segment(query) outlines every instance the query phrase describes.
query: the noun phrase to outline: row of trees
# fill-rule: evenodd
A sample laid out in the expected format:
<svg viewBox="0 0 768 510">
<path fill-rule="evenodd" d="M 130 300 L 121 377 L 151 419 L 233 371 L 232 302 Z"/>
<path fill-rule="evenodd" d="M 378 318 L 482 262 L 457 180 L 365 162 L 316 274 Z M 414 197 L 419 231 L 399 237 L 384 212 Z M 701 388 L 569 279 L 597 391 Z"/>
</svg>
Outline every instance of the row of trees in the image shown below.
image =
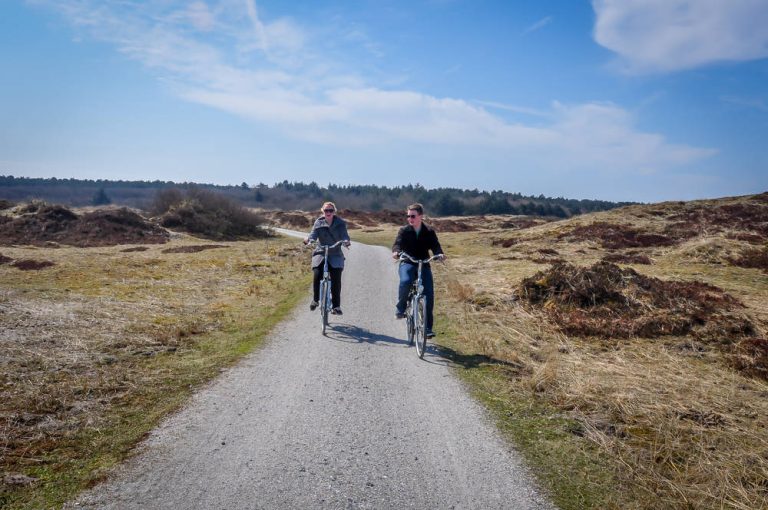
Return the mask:
<svg viewBox="0 0 768 510">
<path fill-rule="evenodd" d="M 338 202 L 339 207 L 368 210 L 399 209 L 412 202 L 419 202 L 425 205 L 431 214 L 438 216 L 453 216 L 487 214 L 513 214 L 564 217 L 596 211 L 606 210 L 629 204 L 597 200 L 579 200 L 560 197 L 530 196 L 498 190 L 491 191 L 465 190 L 454 188 L 427 189 L 418 184 L 393 187 L 387 187 L 371 185 L 358 185 L 342 186 L 330 184 L 324 189 L 314 182 L 308 183 L 283 181 L 270 188 L 262 184 L 256 187 L 257 200 L 261 203 L 270 203 L 269 197 L 279 202 L 295 200 L 304 203 L 315 201 L 307 206 L 298 206 L 294 208 L 310 209 L 320 201 L 326 199 Z"/>
<path fill-rule="evenodd" d="M 250 185 L 244 182 L 238 185 L 223 186 L 210 184 L 176 183 L 169 181 L 123 181 L 31 178 L 8 176 L 0 176 L 0 198 L 15 201 L 37 199 L 72 206 L 115 204 L 149 210 L 157 193 L 169 189 L 202 189 L 220 193 L 245 206 L 287 210 L 315 210 L 326 200 L 335 201 L 340 208 L 374 211 L 386 209 L 398 210 L 413 202 L 423 203 L 432 216 L 453 216 L 487 214 L 513 214 L 563 217 L 609 209 L 628 204 L 596 200 L 577 200 L 560 197 L 530 196 L 498 190 L 487 191 L 446 188 L 427 189 L 419 184 L 390 187 L 371 185 L 340 185 L 332 184 L 322 187 L 315 182 L 308 183 L 283 181 L 270 186 L 263 183 Z"/>
</svg>

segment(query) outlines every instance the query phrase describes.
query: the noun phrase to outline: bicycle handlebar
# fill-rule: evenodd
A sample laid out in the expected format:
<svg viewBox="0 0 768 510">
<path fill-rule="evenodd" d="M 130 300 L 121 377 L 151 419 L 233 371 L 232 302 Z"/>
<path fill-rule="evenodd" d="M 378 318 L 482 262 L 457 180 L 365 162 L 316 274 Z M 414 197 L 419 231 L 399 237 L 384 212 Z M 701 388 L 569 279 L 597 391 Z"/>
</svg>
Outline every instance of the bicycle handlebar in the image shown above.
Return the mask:
<svg viewBox="0 0 768 510">
<path fill-rule="evenodd" d="M 323 249 L 327 248 L 328 249 L 332 249 L 342 244 L 346 245 L 349 241 L 345 240 L 341 240 L 334 243 L 336 244 L 330 245 L 321 245 L 316 241 L 311 241 L 306 244 L 312 244 L 316 245 L 316 247 Z"/>
<path fill-rule="evenodd" d="M 436 254 L 427 259 L 422 260 L 418 260 L 412 257 L 405 252 L 400 252 L 399 256 L 399 260 L 403 261 L 408 260 L 416 264 L 421 263 L 425 264 L 430 262 L 434 260 L 442 260 L 445 256 L 442 254 Z"/>
</svg>

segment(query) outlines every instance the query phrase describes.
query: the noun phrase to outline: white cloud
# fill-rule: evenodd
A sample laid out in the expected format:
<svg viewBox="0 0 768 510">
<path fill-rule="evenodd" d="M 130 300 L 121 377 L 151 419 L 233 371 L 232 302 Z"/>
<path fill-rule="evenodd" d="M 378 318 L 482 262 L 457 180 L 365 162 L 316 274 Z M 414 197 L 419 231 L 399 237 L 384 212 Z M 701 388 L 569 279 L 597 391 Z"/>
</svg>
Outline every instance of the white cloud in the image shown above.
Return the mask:
<svg viewBox="0 0 768 510">
<path fill-rule="evenodd" d="M 592 4 L 597 17 L 594 29 L 594 39 L 601 45 L 615 52 L 623 58 L 629 72 L 637 73 L 674 71 L 694 68 L 715 62 L 728 61 L 743 61 L 768 57 L 768 5 L 765 0 L 593 0 Z"/>
<path fill-rule="evenodd" d="M 194 1 L 186 9 L 177 15 L 178 19 L 182 21 L 186 20 L 187 21 L 198 30 L 204 32 L 212 30 L 215 24 L 215 19 L 213 14 L 209 9 L 207 4 L 202 1 Z"/>
<path fill-rule="evenodd" d="M 727 103 L 741 107 L 761 112 L 768 113 L 768 104 L 763 98 L 756 98 L 732 96 L 724 96 L 720 99 Z"/>
<path fill-rule="evenodd" d="M 591 103 L 573 106 L 565 106 L 555 102 L 554 109 L 558 114 L 558 120 L 551 128 L 561 135 L 561 147 L 573 161 L 578 161 L 580 165 L 611 169 L 617 171 L 636 171 L 650 173 L 671 167 L 680 166 L 712 156 L 718 152 L 713 149 L 701 148 L 669 143 L 659 134 L 639 132 L 634 128 L 632 116 L 626 111 L 613 104 L 603 103 Z"/>
<path fill-rule="evenodd" d="M 189 7 L 166 0 L 127 5 L 124 1 L 35 0 L 58 10 L 92 37 L 114 44 L 121 52 L 146 65 L 171 82 L 184 100 L 199 103 L 274 127 L 289 137 L 325 144 L 353 146 L 395 144 L 422 144 L 446 149 L 465 148 L 505 155 L 522 155 L 553 168 L 608 168 L 618 172 L 659 171 L 712 156 L 713 150 L 669 143 L 661 134 L 638 132 L 629 113 L 616 105 L 595 103 L 569 106 L 554 104 L 550 112 L 526 111 L 537 116 L 536 123 L 509 122 L 480 105 L 453 98 L 440 98 L 409 90 L 385 90 L 352 73 L 333 73 L 334 65 L 307 49 L 309 33 L 287 18 L 270 22 L 261 19 L 253 1 L 198 2 Z M 485 103 L 492 108 L 501 108 L 497 103 Z M 312 65 L 296 65 L 311 59 Z"/>
<path fill-rule="evenodd" d="M 528 27 L 521 33 L 521 37 L 541 29 L 552 22 L 553 18 L 551 16 L 547 16 Z"/>
<path fill-rule="evenodd" d="M 506 104 L 492 101 L 475 100 L 474 102 L 480 105 L 496 109 L 539 117 L 547 117 L 551 115 L 551 112 L 547 112 L 532 108 Z"/>
</svg>

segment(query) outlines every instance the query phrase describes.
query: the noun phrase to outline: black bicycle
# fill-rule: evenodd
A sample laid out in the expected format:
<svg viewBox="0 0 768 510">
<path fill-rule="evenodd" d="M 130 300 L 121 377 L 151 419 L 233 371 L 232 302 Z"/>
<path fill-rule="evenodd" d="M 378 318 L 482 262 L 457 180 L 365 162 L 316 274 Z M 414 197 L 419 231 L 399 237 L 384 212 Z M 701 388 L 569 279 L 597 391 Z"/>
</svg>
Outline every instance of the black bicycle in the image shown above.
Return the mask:
<svg viewBox="0 0 768 510">
<path fill-rule="evenodd" d="M 320 282 L 319 299 L 319 304 L 322 323 L 322 334 L 326 335 L 326 329 L 329 323 L 329 316 L 332 309 L 332 283 L 329 270 L 328 255 L 329 250 L 334 248 L 344 243 L 344 240 L 341 240 L 332 245 L 317 245 L 319 248 L 324 249 L 324 259 L 323 276 Z"/>
<path fill-rule="evenodd" d="M 422 280 L 422 269 L 423 265 L 434 260 L 443 260 L 443 254 L 434 255 L 428 259 L 420 260 L 415 259 L 406 253 L 401 251 L 399 258 L 402 264 L 407 260 L 409 260 L 418 266 L 417 277 L 411 286 L 408 296 L 405 314 L 406 321 L 407 338 L 410 345 L 415 344 L 418 356 L 423 359 L 426 349 L 426 322 L 427 310 L 426 297 Z"/>
</svg>

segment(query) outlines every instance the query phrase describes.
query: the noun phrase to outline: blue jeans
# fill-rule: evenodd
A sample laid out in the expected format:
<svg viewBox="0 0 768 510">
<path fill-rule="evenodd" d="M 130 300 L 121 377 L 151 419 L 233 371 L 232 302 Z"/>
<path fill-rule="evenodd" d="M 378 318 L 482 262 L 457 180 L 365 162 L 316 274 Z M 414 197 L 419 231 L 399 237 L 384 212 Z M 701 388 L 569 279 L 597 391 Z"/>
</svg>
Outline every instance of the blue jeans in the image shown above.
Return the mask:
<svg viewBox="0 0 768 510">
<path fill-rule="evenodd" d="M 399 278 L 400 278 L 397 308 L 397 312 L 404 313 L 407 305 L 407 301 L 408 293 L 413 281 L 417 280 L 418 266 L 406 263 L 401 263 L 399 267 Z M 426 306 L 427 310 L 426 319 L 426 329 L 431 332 L 433 323 L 434 291 L 431 267 L 427 265 L 422 265 L 422 283 L 424 287 L 424 294 L 426 298 Z"/>
</svg>

